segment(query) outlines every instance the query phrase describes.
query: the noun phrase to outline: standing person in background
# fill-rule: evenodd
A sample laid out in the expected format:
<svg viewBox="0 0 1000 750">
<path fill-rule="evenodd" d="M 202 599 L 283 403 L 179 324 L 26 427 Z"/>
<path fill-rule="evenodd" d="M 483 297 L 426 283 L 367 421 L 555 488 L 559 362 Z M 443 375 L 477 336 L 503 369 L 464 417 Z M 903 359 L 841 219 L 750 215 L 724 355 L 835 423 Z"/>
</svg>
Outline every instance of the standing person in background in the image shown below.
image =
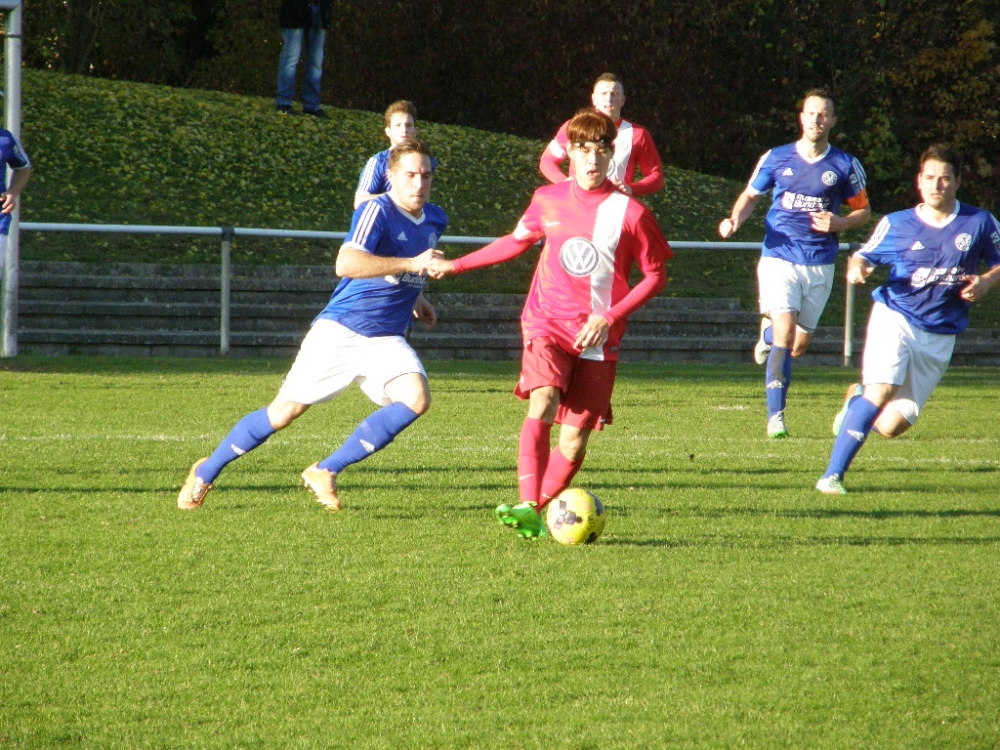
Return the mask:
<svg viewBox="0 0 1000 750">
<path fill-rule="evenodd" d="M 283 41 L 283 45 L 279 61 L 277 81 L 276 110 L 292 115 L 296 71 L 304 46 L 305 50 L 304 76 L 301 95 L 303 113 L 323 119 L 328 118 L 321 106 L 321 96 L 320 89 L 323 65 L 325 37 L 332 20 L 333 0 L 282 0 L 279 12 L 279 20 Z"/>
<path fill-rule="evenodd" d="M 390 187 L 387 167 L 391 150 L 395 147 L 416 137 L 416 128 L 415 124 L 416 108 L 412 102 L 405 100 L 399 100 L 389 105 L 385 112 L 385 134 L 389 141 L 389 148 L 378 153 L 369 158 L 360 176 L 354 199 L 355 210 L 363 203 L 388 191 Z M 432 172 L 437 166 L 437 159 L 432 157 Z"/>
<path fill-rule="evenodd" d="M 608 169 L 608 178 L 619 191 L 630 196 L 640 196 L 652 194 L 662 189 L 664 183 L 662 161 L 649 132 L 640 126 L 622 119 L 621 110 L 625 102 L 625 94 L 622 82 L 614 73 L 603 73 L 595 82 L 591 99 L 595 109 L 611 118 L 617 128 L 613 157 Z M 553 184 L 567 180 L 567 176 L 562 170 L 561 164 L 568 159 L 567 121 L 561 127 L 542 155 L 539 164 L 540 171 Z M 570 159 L 570 176 L 573 176 L 573 163 Z M 641 175 L 641 179 L 635 180 L 637 170 Z"/>
<path fill-rule="evenodd" d="M 0 279 L 2 279 L 4 269 L 6 265 L 6 245 L 11 222 L 11 215 L 17 206 L 20 196 L 29 180 L 31 172 L 31 163 L 18 138 L 8 130 L 0 129 L 0 161 L 13 171 L 9 186 L 6 182 L 6 168 L 0 178 L 0 187 L 4 188 L 0 196 Z"/>
<path fill-rule="evenodd" d="M 758 273 L 762 333 L 754 352 L 756 363 L 765 365 L 765 387 L 768 411 L 767 433 L 770 438 L 788 437 L 784 416 L 792 371 L 792 358 L 805 354 L 834 284 L 834 263 L 839 245 L 837 233 L 865 225 L 870 216 L 865 173 L 858 159 L 828 143 L 831 130 L 837 122 L 834 101 L 826 91 L 814 88 L 805 94 L 799 115 L 802 134 L 798 141 L 772 149 L 760 158 L 748 185 L 735 202 L 730 216 L 721 221 L 718 230 L 723 240 L 733 236 L 747 220 L 765 192 L 772 191 L 771 206 L 765 218 L 765 235 Z M 845 217 L 838 214 L 843 203 L 851 209 Z"/>
<path fill-rule="evenodd" d="M 949 365 L 957 336 L 968 326 L 970 304 L 981 300 L 1000 279 L 1000 225 L 990 212 L 960 203 L 956 196 L 961 183 L 961 158 L 949 147 L 934 144 L 923 153 L 916 183 L 922 202 L 914 208 L 890 214 L 880 221 L 868 243 L 850 258 L 847 275 L 848 283 L 863 284 L 877 264 L 890 266 L 889 280 L 872 293 L 873 300 L 863 357 L 862 384 L 850 387 L 844 406 L 835 419 L 833 429 L 836 438 L 827 469 L 815 487 L 824 494 L 847 494 L 841 480 L 872 430 L 888 439 L 903 434 L 912 426 Z M 990 269 L 980 275 L 981 264 Z"/>
<path fill-rule="evenodd" d="M 427 268 L 432 279 L 490 266 L 521 256 L 544 237 L 545 241 L 521 317 L 524 344 L 521 375 L 514 394 L 529 404 L 520 435 L 517 466 L 519 504 L 497 506 L 496 518 L 525 538 L 548 535 L 540 510 L 568 486 L 582 466 L 592 432 L 612 422 L 611 402 L 620 345 L 628 317 L 664 289 L 667 282 L 665 263 L 673 254 L 649 208 L 619 191 L 607 176 L 617 133 L 613 120 L 604 114 L 589 110 L 577 114 L 568 125 L 568 153 L 573 166 L 573 178 L 539 188 L 513 233 L 455 261 L 432 259 Z M 553 423 L 561 425 L 556 447 L 549 445 Z M 628 285 L 634 268 L 642 275 L 633 288 Z"/>
</svg>

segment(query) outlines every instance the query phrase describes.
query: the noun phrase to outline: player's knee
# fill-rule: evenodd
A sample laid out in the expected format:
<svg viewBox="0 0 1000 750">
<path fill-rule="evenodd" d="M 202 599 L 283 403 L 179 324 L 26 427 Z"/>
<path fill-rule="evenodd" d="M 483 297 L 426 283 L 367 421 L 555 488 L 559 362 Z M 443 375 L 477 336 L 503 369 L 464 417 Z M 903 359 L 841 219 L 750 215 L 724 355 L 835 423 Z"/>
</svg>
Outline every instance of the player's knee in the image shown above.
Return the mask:
<svg viewBox="0 0 1000 750">
<path fill-rule="evenodd" d="M 428 391 L 415 394 L 408 400 L 404 401 L 407 407 L 419 416 L 423 415 L 429 410 L 431 403 L 431 397 Z"/>
</svg>

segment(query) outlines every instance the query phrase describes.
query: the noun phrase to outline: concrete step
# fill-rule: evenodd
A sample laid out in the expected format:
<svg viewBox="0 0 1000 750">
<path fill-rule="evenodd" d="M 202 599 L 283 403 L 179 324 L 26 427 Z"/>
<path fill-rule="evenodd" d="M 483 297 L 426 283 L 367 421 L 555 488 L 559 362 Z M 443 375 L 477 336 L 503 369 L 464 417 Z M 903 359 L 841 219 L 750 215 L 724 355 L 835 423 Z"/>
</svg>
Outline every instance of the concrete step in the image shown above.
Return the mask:
<svg viewBox="0 0 1000 750">
<path fill-rule="evenodd" d="M 203 265 L 52 263 L 25 262 L 21 266 L 18 320 L 19 349 L 25 353 L 213 356 L 219 352 L 219 267 Z M 232 273 L 230 355 L 292 357 L 312 320 L 326 303 L 337 281 L 330 266 L 277 267 L 265 266 L 235 266 Z M 748 362 L 758 334 L 759 315 L 741 308 L 739 300 L 659 297 L 632 316 L 622 349 L 622 361 L 672 362 L 677 361 Z M 437 293 L 432 283 L 428 293 L 438 311 L 439 323 L 431 332 L 417 325 L 411 341 L 424 358 L 518 360 L 521 350 L 519 318 L 524 296 L 515 294 Z M 953 363 L 1000 365 L 1000 331 L 973 330 L 958 338 Z M 842 364 L 843 328 L 821 327 L 803 363 Z M 854 334 L 855 360 L 863 349 L 864 329 Z"/>
</svg>

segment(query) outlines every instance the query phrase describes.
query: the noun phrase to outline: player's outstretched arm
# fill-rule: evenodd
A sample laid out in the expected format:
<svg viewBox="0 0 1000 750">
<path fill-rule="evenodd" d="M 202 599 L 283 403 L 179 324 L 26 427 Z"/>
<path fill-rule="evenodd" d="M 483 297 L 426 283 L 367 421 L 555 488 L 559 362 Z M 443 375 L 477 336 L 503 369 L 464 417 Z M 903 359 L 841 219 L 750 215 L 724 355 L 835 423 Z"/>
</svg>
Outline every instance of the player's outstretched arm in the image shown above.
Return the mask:
<svg viewBox="0 0 1000 750">
<path fill-rule="evenodd" d="M 540 237 L 530 234 L 520 239 L 513 234 L 508 234 L 498 239 L 478 250 L 450 262 L 451 267 L 444 275 L 451 273 L 458 274 L 502 263 L 519 256 L 531 248 Z M 436 263 L 430 271 L 432 278 L 440 278 L 433 275 L 439 268 L 445 268 L 444 264 Z"/>
<path fill-rule="evenodd" d="M 439 250 L 431 248 L 417 256 L 410 258 L 376 256 L 354 247 L 343 245 L 338 254 L 335 267 L 335 273 L 342 278 L 360 279 L 407 273 L 424 275 L 429 265 L 434 259 L 443 257 L 443 253 Z"/>
</svg>

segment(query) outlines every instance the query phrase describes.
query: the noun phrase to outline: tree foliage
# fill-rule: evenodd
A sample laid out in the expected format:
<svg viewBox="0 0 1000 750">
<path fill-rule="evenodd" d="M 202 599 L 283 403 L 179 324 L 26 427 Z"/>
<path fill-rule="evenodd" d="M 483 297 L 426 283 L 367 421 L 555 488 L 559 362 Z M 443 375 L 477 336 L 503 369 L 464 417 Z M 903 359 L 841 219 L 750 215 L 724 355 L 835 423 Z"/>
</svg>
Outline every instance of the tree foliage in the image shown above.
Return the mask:
<svg viewBox="0 0 1000 750">
<path fill-rule="evenodd" d="M 624 77 L 628 99 L 625 114 L 651 129 L 665 160 L 675 166 L 744 179 L 762 150 L 797 137 L 796 104 L 803 91 L 822 84 L 835 92 L 840 119 L 834 142 L 863 159 L 877 211 L 889 210 L 909 203 L 917 155 L 932 141 L 948 141 L 962 150 L 969 164 L 963 196 L 993 210 L 1000 208 L 1000 128 L 997 111 L 1000 96 L 1000 6 L 993 0 L 703 0 L 577 1 L 558 3 L 547 0 L 335 0 L 335 23 L 328 36 L 323 95 L 327 104 L 378 111 L 397 97 L 415 100 L 422 118 L 545 139 L 577 108 L 588 103 L 592 79 L 610 69 Z M 119 0 L 31 0 L 26 16 L 30 64 L 73 72 L 273 96 L 280 39 L 276 18 L 279 0 L 166 0 L 152 4 Z"/>
</svg>

